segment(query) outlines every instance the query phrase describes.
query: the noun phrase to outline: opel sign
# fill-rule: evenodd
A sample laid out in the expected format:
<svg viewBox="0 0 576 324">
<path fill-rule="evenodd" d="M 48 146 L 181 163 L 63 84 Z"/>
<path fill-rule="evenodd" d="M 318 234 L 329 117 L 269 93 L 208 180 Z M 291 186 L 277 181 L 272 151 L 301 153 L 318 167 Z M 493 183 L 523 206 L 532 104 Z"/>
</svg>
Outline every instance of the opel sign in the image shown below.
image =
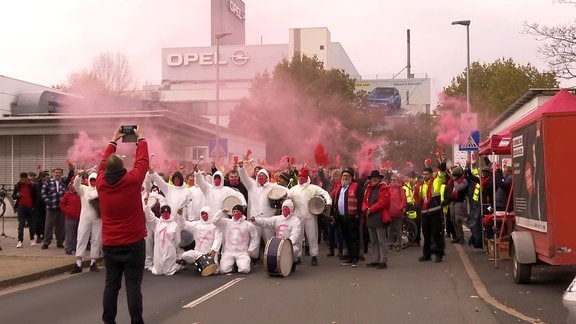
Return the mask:
<svg viewBox="0 0 576 324">
<path fill-rule="evenodd" d="M 166 55 L 166 61 L 167 65 L 172 67 L 183 66 L 188 66 L 196 64 L 205 66 L 206 65 L 216 65 L 216 56 L 217 56 L 215 52 L 188 52 L 186 53 L 170 53 Z M 243 50 L 236 50 L 229 58 L 234 65 L 241 66 L 247 63 L 250 58 L 246 54 Z M 228 65 L 228 60 L 221 59 L 218 64 L 223 65 Z"/>
<path fill-rule="evenodd" d="M 237 5 L 232 1 L 230 0 L 229 3 L 229 9 L 231 13 L 239 19 L 243 21 L 245 20 L 245 14 L 238 5 Z"/>
</svg>

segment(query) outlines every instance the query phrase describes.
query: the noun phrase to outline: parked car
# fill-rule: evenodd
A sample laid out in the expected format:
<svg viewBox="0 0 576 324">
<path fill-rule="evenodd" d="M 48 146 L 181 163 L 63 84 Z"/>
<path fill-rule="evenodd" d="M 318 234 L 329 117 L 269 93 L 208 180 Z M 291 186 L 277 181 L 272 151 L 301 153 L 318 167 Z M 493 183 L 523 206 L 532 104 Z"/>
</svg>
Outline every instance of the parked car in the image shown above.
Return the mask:
<svg viewBox="0 0 576 324">
<path fill-rule="evenodd" d="M 393 87 L 377 87 L 368 93 L 365 108 L 376 108 L 385 109 L 391 112 L 397 110 L 401 108 L 401 97 L 399 92 L 397 88 Z"/>
</svg>

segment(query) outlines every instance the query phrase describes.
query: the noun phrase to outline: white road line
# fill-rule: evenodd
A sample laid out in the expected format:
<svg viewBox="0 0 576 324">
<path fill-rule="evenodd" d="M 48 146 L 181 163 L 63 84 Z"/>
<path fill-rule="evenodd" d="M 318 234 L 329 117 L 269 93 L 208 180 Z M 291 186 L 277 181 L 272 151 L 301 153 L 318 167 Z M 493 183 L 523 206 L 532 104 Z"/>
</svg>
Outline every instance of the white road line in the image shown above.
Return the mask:
<svg viewBox="0 0 576 324">
<path fill-rule="evenodd" d="M 460 244 L 454 244 L 455 247 L 459 254 L 461 260 L 472 282 L 474 287 L 478 294 L 484 301 L 488 303 L 494 307 L 519 319 L 532 323 L 543 323 L 542 320 L 528 316 L 514 309 L 503 304 L 490 295 L 486 287 L 481 280 L 464 249 Z"/>
<path fill-rule="evenodd" d="M 231 287 L 237 283 L 244 279 L 245 278 L 237 278 L 233 280 L 216 289 L 193 301 L 183 306 L 183 308 L 192 308 L 207 300 L 225 290 Z"/>
</svg>

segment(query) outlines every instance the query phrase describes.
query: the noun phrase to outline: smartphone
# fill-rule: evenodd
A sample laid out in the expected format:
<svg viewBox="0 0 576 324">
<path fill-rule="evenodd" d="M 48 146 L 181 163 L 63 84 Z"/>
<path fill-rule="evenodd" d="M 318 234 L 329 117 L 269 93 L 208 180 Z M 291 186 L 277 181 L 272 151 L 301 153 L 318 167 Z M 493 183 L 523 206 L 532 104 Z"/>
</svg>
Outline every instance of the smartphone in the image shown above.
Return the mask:
<svg viewBox="0 0 576 324">
<path fill-rule="evenodd" d="M 124 135 L 122 138 L 122 142 L 135 142 L 137 141 L 137 137 L 134 131 L 137 127 L 136 125 L 122 125 L 121 127 L 121 131 Z"/>
</svg>

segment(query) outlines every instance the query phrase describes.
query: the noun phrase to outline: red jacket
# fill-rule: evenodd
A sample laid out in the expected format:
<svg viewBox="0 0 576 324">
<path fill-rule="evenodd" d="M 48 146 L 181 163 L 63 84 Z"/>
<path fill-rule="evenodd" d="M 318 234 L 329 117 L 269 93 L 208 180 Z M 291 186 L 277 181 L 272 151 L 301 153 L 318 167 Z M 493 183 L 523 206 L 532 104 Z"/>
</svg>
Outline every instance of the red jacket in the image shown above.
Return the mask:
<svg viewBox="0 0 576 324">
<path fill-rule="evenodd" d="M 117 246 L 135 243 L 146 237 L 146 221 L 142 203 L 141 190 L 145 176 L 149 166 L 149 161 L 148 146 L 146 140 L 140 139 L 137 144 L 134 168 L 117 179 L 111 181 L 111 174 L 105 174 L 105 167 L 107 158 L 112 154 L 116 152 L 117 144 L 110 143 L 107 147 L 98 169 L 98 175 L 96 185 L 98 192 L 102 221 L 102 243 L 106 246 Z"/>
<path fill-rule="evenodd" d="M 400 185 L 391 185 L 390 188 L 390 211 L 391 217 L 398 218 L 402 218 L 404 215 L 404 209 L 407 204 L 407 199 L 405 191 Z"/>
<path fill-rule="evenodd" d="M 69 190 L 64 193 L 64 194 L 60 202 L 60 209 L 64 212 L 66 219 L 78 220 L 80 219 L 81 205 L 81 199 L 77 192 Z"/>
<path fill-rule="evenodd" d="M 362 212 L 365 214 L 370 207 L 370 213 L 376 213 L 380 212 L 381 216 L 382 222 L 387 223 L 391 223 L 390 206 L 390 188 L 385 182 L 381 182 L 375 185 L 371 183 L 368 184 L 365 191 L 364 196 L 362 207 Z M 369 200 L 371 191 L 378 186 L 378 198 L 377 202 L 372 205 L 369 205 Z"/>
</svg>

